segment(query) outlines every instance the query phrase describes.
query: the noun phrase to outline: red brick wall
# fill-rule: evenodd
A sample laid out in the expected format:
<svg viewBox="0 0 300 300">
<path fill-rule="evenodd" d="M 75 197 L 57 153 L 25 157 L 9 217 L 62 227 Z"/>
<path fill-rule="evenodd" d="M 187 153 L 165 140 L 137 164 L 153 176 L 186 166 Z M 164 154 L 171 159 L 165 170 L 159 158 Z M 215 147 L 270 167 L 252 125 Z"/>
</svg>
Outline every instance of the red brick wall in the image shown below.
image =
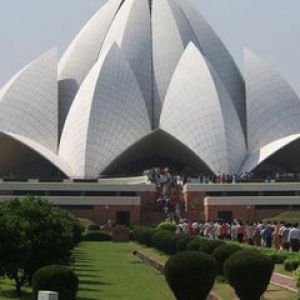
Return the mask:
<svg viewBox="0 0 300 300">
<path fill-rule="evenodd" d="M 136 205 L 127 205 L 121 206 L 123 205 L 106 206 L 103 205 L 99 206 L 93 206 L 93 208 L 89 209 L 72 209 L 72 207 L 71 206 L 67 208 L 70 212 L 79 217 L 89 219 L 99 225 L 103 225 L 106 224 L 109 219 L 112 221 L 116 221 L 117 212 L 130 212 L 130 220 L 131 224 L 140 224 L 140 206 Z"/>
<path fill-rule="evenodd" d="M 207 195 L 203 192 L 187 192 L 189 193 L 184 193 L 185 207 L 187 214 L 188 219 L 191 220 L 198 220 L 203 219 L 205 218 L 204 207 L 204 199 Z"/>
<path fill-rule="evenodd" d="M 137 195 L 141 197 L 141 203 L 140 212 L 141 216 L 140 223 L 143 225 L 154 225 L 159 223 L 164 220 L 164 213 L 158 210 L 158 206 L 156 202 L 158 196 L 156 192 L 142 192 L 137 194 Z"/>
</svg>

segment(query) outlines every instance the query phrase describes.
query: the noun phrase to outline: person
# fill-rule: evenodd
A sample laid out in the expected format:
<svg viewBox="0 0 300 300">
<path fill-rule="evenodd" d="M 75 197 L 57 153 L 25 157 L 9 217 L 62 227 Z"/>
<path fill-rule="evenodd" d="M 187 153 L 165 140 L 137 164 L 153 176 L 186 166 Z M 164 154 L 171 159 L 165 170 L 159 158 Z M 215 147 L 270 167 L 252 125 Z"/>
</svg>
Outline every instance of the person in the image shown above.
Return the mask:
<svg viewBox="0 0 300 300">
<path fill-rule="evenodd" d="M 294 224 L 289 233 L 288 242 L 289 240 L 292 252 L 298 252 L 300 247 L 300 231 L 298 227 L 298 224 Z"/>
<path fill-rule="evenodd" d="M 269 248 L 273 247 L 272 246 L 272 230 L 270 224 L 269 224 L 265 225 L 265 226 L 261 232 L 261 237 L 263 242 L 263 246 Z"/>
<path fill-rule="evenodd" d="M 289 251 L 290 247 L 289 236 L 290 228 L 290 224 L 286 224 L 288 225 L 284 225 L 281 230 L 281 246 L 282 250 L 284 250 Z"/>
<path fill-rule="evenodd" d="M 230 232 L 231 240 L 233 241 L 237 241 L 237 227 L 235 223 L 233 222 L 230 227 Z"/>
<path fill-rule="evenodd" d="M 275 220 L 274 224 L 273 239 L 274 248 L 277 250 L 281 249 L 280 248 L 280 236 L 279 234 L 280 230 L 280 226 Z"/>
<path fill-rule="evenodd" d="M 250 245 L 254 245 L 254 237 L 255 229 L 253 223 L 249 223 L 248 221 L 246 228 L 246 234 L 249 246 Z"/>
<path fill-rule="evenodd" d="M 219 239 L 224 240 L 226 239 L 227 235 L 227 227 L 225 222 L 221 222 L 220 224 L 220 228 L 219 230 L 220 232 Z"/>
<path fill-rule="evenodd" d="M 260 247 L 261 245 L 261 243 L 260 230 L 258 226 L 255 227 L 254 236 L 254 244 L 256 247 Z"/>
<path fill-rule="evenodd" d="M 203 226 L 203 233 L 204 237 L 209 237 L 210 231 L 210 220 L 208 220 Z"/>
<path fill-rule="evenodd" d="M 238 222 L 237 229 L 237 239 L 239 243 L 243 243 L 244 239 L 244 227 L 241 221 L 239 224 Z"/>
<path fill-rule="evenodd" d="M 191 226 L 192 228 L 192 235 L 198 235 L 199 233 L 199 226 L 197 222 L 198 221 L 194 221 Z"/>
</svg>

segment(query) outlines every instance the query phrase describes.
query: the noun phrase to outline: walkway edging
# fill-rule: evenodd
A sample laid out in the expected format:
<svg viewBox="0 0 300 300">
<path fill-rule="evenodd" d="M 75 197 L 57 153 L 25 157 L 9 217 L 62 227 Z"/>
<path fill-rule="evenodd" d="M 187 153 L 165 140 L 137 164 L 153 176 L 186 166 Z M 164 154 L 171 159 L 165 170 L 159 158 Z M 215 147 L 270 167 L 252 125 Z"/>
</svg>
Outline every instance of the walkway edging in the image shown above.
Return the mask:
<svg viewBox="0 0 300 300">
<path fill-rule="evenodd" d="M 297 288 L 292 278 L 286 275 L 285 275 L 278 273 L 273 273 L 272 277 L 271 278 L 271 284 L 283 287 L 284 288 L 290 290 L 294 292 L 298 292 Z"/>
</svg>

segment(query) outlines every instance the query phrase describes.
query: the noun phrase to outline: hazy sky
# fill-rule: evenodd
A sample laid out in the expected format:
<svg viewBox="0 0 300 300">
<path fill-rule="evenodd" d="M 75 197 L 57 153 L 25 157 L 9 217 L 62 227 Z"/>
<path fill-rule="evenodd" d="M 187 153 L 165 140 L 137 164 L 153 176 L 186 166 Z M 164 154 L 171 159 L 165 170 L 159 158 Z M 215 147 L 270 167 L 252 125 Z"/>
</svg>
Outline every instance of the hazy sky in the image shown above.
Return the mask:
<svg viewBox="0 0 300 300">
<path fill-rule="evenodd" d="M 300 41 L 300 0 L 191 0 L 202 14 L 213 26 L 237 62 L 239 66 L 243 71 L 243 47 L 247 47 L 264 58 L 287 79 L 300 95 L 300 53 L 299 49 Z M 16 72 L 36 57 L 52 47 L 58 47 L 59 54 L 61 55 L 69 43 L 84 24 L 103 4 L 105 0 L 1 0 L 0 9 L 0 87 Z"/>
</svg>

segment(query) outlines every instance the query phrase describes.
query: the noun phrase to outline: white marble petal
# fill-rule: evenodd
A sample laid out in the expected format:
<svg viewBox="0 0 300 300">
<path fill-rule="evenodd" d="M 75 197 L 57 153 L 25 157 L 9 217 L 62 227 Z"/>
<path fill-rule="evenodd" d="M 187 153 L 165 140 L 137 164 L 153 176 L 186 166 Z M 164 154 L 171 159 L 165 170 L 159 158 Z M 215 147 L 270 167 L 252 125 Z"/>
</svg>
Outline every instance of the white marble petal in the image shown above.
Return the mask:
<svg viewBox="0 0 300 300">
<path fill-rule="evenodd" d="M 152 34 L 153 68 L 154 84 L 153 82 L 154 92 L 154 116 L 155 124 L 158 124 L 161 111 L 165 98 L 166 93 L 176 67 L 185 48 L 191 40 L 196 44 L 198 43 L 193 31 L 185 16 L 173 0 L 155 0 L 152 4 Z"/>
<path fill-rule="evenodd" d="M 250 153 L 254 153 L 258 151 L 263 147 L 277 140 L 296 134 L 300 133 L 300 102 L 299 98 L 289 84 L 263 60 L 248 50 L 245 50 L 245 71 L 247 98 L 247 116 L 248 138 L 249 149 Z"/>
<path fill-rule="evenodd" d="M 55 153 L 58 146 L 58 111 L 57 78 L 57 55 L 56 48 L 47 52 L 32 62 L 28 65 L 16 75 L 4 86 L 0 92 L 0 132 L 6 131 L 26 137 L 42 145 Z"/>
<path fill-rule="evenodd" d="M 80 86 L 92 67 L 96 62 L 102 45 L 106 35 L 113 20 L 121 4 L 122 0 L 109 0 L 104 5 L 90 20 L 82 29 L 72 42 L 65 52 L 59 64 L 59 70 L 58 75 L 59 81 L 60 113 L 60 129 L 62 129 L 65 119 L 72 103 Z"/>
<path fill-rule="evenodd" d="M 226 89 L 221 81 L 200 52 L 191 42 L 186 49 L 177 67 L 170 84 L 166 97 L 161 117 L 160 126 L 161 128 L 176 138 L 188 147 L 215 173 L 221 172 L 222 173 L 230 174 L 238 171 L 246 156 L 246 151 L 245 140 L 238 116 Z"/>
<path fill-rule="evenodd" d="M 70 165 L 74 172 L 73 177 L 92 178 L 96 177 L 115 159 L 132 144 L 151 132 L 150 122 L 144 100 L 137 81 L 133 72 L 125 56 L 115 43 L 106 56 L 102 56 L 92 69 L 80 89 L 68 116 L 61 140 L 59 156 Z"/>
<path fill-rule="evenodd" d="M 150 12 L 148 0 L 126 0 L 120 9 L 109 30 L 103 44 L 100 55 L 105 55 L 110 48 L 115 43 L 119 46 L 126 57 L 136 77 L 145 100 L 150 119 L 153 119 L 153 114 L 152 95 L 151 91 L 152 87 L 151 60 L 151 41 Z"/>
</svg>

